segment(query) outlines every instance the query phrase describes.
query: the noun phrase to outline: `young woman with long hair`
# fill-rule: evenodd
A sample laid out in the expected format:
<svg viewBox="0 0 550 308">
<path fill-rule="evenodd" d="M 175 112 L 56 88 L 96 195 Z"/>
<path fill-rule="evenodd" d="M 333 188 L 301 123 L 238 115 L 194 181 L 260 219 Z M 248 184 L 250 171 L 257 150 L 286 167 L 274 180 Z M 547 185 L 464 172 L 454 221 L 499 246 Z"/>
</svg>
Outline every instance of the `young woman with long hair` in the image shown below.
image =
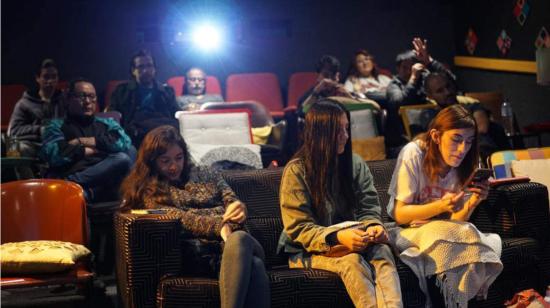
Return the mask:
<svg viewBox="0 0 550 308">
<path fill-rule="evenodd" d="M 209 168 L 193 166 L 184 140 L 173 126 L 160 126 L 147 133 L 139 150 L 135 166 L 123 183 L 122 190 L 125 206 L 134 209 L 164 209 L 170 214 L 179 216 L 183 227 L 188 235 L 184 266 L 186 271 L 204 273 L 219 276 L 221 307 L 270 307 L 270 288 L 263 261 L 264 253 L 259 243 L 247 233 L 241 230 L 246 217 L 246 208 L 221 176 Z"/>
<path fill-rule="evenodd" d="M 377 101 L 386 100 L 386 89 L 392 79 L 384 74 L 380 74 L 373 57 L 367 50 L 361 49 L 356 52 L 352 58 L 345 83 L 345 89 L 351 93 L 355 93 L 358 97 L 371 99 Z"/>
<path fill-rule="evenodd" d="M 349 129 L 349 114 L 341 104 L 325 99 L 314 104 L 305 116 L 304 144 L 284 169 L 280 190 L 280 203 L 284 228 L 280 238 L 281 248 L 290 254 L 289 261 L 290 268 L 312 268 L 330 271 L 340 275 L 355 307 L 402 307 L 400 285 L 391 249 L 386 245 L 387 233 L 381 221 L 379 203 L 372 176 L 365 162 L 357 155 L 352 156 Z M 361 222 L 357 228 L 345 228 L 342 223 L 349 221 Z"/>
<path fill-rule="evenodd" d="M 472 212 L 488 194 L 488 183 L 484 182 L 464 187 L 469 176 L 475 169 L 478 162 L 478 140 L 476 126 L 473 116 L 463 106 L 454 105 L 441 110 L 432 121 L 427 132 L 405 146 L 400 153 L 390 186 L 389 193 L 391 197 L 388 207 L 388 213 L 402 227 L 392 230 L 392 238 L 400 253 L 401 260 L 412 268 L 418 277 L 422 289 L 427 295 L 434 283 L 442 290 L 446 307 L 466 307 L 468 301 L 474 297 L 485 298 L 489 287 L 502 270 L 502 264 L 500 260 L 501 240 L 497 234 L 483 234 L 472 224 L 467 222 Z M 434 301 L 441 300 L 439 296 L 432 296 Z M 427 278 L 433 283 L 427 284 Z"/>
</svg>

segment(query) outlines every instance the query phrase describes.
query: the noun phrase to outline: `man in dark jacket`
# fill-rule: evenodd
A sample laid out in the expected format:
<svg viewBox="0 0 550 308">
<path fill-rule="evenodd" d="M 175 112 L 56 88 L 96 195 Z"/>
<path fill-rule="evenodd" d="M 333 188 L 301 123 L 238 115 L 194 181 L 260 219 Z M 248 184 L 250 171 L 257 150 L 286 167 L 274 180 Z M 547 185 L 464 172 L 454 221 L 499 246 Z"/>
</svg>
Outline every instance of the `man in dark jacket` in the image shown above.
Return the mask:
<svg viewBox="0 0 550 308">
<path fill-rule="evenodd" d="M 43 144 L 40 154 L 41 158 L 49 163 L 49 175 L 57 178 L 61 178 L 78 183 L 84 188 L 87 201 L 92 202 L 110 200 L 116 200 L 120 183 L 129 171 L 135 158 L 135 152 L 130 139 L 119 124 L 114 119 L 95 117 L 97 96 L 94 86 L 87 80 L 81 78 L 75 80 L 70 83 L 67 95 L 66 108 L 66 118 L 52 120 L 46 128 L 43 138 Z"/>
<path fill-rule="evenodd" d="M 133 56 L 130 63 L 132 79 L 127 83 L 119 85 L 112 94 L 110 106 L 107 106 L 107 110 L 112 110 L 120 112 L 122 116 L 122 126 L 131 138 L 134 145 L 138 148 L 146 134 L 151 130 L 162 125 L 171 125 L 178 128 L 178 123 L 175 117 L 175 112 L 179 110 L 178 106 L 175 99 L 174 90 L 169 86 L 165 84 L 160 84 L 155 80 L 156 70 L 155 64 L 151 55 L 146 50 L 141 50 Z"/>
<path fill-rule="evenodd" d="M 439 62 L 432 58 L 428 50 L 427 41 L 419 38 L 414 38 L 412 42 L 413 49 L 399 54 L 396 58 L 396 63 L 397 75 L 394 76 L 387 88 L 387 105 L 382 107 L 387 108 L 388 117 L 386 123 L 386 137 L 385 139 L 390 158 L 397 155 L 401 146 L 407 142 L 404 136 L 404 130 L 402 122 L 399 116 L 399 110 L 400 106 L 422 104 L 426 102 L 426 95 L 423 89 L 424 78 L 431 72 L 436 72 L 445 73 L 454 84 L 455 76 Z"/>
<path fill-rule="evenodd" d="M 58 70 L 54 61 L 50 59 L 44 59 L 36 72 L 35 79 L 38 87 L 31 90 L 25 91 L 22 97 L 16 104 L 10 119 L 8 131 L 7 133 L 12 142 L 18 143 L 20 155 L 26 157 L 37 157 L 41 144 L 41 132 L 43 128 L 51 118 L 63 117 L 63 110 L 61 100 L 61 92 L 56 89 L 58 82 Z"/>
</svg>

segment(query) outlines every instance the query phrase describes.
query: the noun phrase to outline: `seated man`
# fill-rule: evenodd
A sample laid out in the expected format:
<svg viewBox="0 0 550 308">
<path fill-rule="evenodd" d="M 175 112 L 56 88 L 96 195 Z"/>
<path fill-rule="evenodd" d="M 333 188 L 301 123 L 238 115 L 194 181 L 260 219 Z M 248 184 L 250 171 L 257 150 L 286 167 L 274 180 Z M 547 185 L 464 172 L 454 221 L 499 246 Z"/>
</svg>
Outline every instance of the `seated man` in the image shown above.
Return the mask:
<svg viewBox="0 0 550 308">
<path fill-rule="evenodd" d="M 61 91 L 56 89 L 58 82 L 58 71 L 57 66 L 53 60 L 49 59 L 44 59 L 36 72 L 35 79 L 38 87 L 24 92 L 23 96 L 16 104 L 10 119 L 8 131 L 7 133 L 12 142 L 18 142 L 19 154 L 25 157 L 37 157 L 41 144 L 41 133 L 42 129 L 51 118 L 63 117 L 63 110 L 61 100 Z"/>
<path fill-rule="evenodd" d="M 397 75 L 394 76 L 387 88 L 387 105 L 382 107 L 387 108 L 388 116 L 386 123 L 386 145 L 397 150 L 408 141 L 404 137 L 404 129 L 399 114 L 399 110 L 400 106 L 422 104 L 426 102 L 426 95 L 423 89 L 423 81 L 426 75 L 431 72 L 440 72 L 448 75 L 450 80 L 454 82 L 455 76 L 440 63 L 432 58 L 429 53 L 426 40 L 418 38 L 414 38 L 412 42 L 414 49 L 400 54 L 396 57 L 396 63 Z"/>
<path fill-rule="evenodd" d="M 41 158 L 49 163 L 48 174 L 56 178 L 61 178 L 78 183 L 83 187 L 87 202 L 94 202 L 110 200 L 118 200 L 117 195 L 120 183 L 129 171 L 135 158 L 135 148 L 131 146 L 131 141 L 122 128 L 115 120 L 108 118 L 101 118 L 94 116 L 97 98 L 95 89 L 92 83 L 81 78 L 71 82 L 67 94 L 65 118 L 52 120 L 46 128 L 43 138 L 43 144 L 40 154 Z"/>
<path fill-rule="evenodd" d="M 171 125 L 177 128 L 178 123 L 174 116 L 179 109 L 175 99 L 174 90 L 169 86 L 165 84 L 159 84 L 155 79 L 156 73 L 156 69 L 154 61 L 151 55 L 146 50 L 142 50 L 131 57 L 130 68 L 132 78 L 129 82 L 119 85 L 113 92 L 110 106 L 106 106 L 108 111 L 117 111 L 121 113 L 122 117 L 122 126 L 128 134 L 137 149 L 145 135 L 151 130 L 162 125 Z"/>
<path fill-rule="evenodd" d="M 436 104 L 439 108 L 422 110 L 418 115 L 418 118 L 411 121 L 411 130 L 414 135 L 427 130 L 430 122 L 437 114 L 442 109 L 451 105 L 458 104 L 462 104 L 473 114 L 477 124 L 477 128 L 479 136 L 480 155 L 484 163 L 489 155 L 496 151 L 509 149 L 510 145 L 502 126 L 497 123 L 490 121 L 488 111 L 476 100 L 472 98 L 463 96 L 458 96 L 456 92 L 456 87 L 454 83 L 449 80 L 447 75 L 439 73 L 431 73 L 425 79 L 424 90 L 428 100 Z"/>
<path fill-rule="evenodd" d="M 223 102 L 224 100 L 222 96 L 218 94 L 206 94 L 206 74 L 202 69 L 198 68 L 191 68 L 186 74 L 185 86 L 183 90 L 184 95 L 177 97 L 177 102 L 181 110 L 198 110 L 203 103 L 210 102 Z"/>
</svg>

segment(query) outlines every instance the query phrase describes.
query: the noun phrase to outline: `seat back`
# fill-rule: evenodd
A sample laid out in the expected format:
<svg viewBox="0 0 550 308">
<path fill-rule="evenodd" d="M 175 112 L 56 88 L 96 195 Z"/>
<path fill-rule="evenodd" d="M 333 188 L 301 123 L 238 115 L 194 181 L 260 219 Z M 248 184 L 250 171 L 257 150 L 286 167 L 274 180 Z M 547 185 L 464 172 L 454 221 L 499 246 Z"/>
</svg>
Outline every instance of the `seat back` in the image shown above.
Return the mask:
<svg viewBox="0 0 550 308">
<path fill-rule="evenodd" d="M 173 88 L 175 92 L 175 96 L 182 96 L 184 91 L 183 91 L 185 84 L 185 76 L 175 76 L 167 80 L 167 84 Z M 214 76 L 206 76 L 206 94 L 217 94 L 222 95 L 221 86 L 219 80 Z"/>
<path fill-rule="evenodd" d="M 403 106 L 399 108 L 399 114 L 401 117 L 405 131 L 409 140 L 412 140 L 416 132 L 413 126 L 419 127 L 420 126 L 427 125 L 429 123 L 429 119 L 427 119 L 423 116 L 423 112 L 429 110 L 434 110 L 439 107 L 434 103 L 426 103 L 426 104 Z"/>
<path fill-rule="evenodd" d="M 490 165 L 492 168 L 496 179 L 504 178 L 513 176 L 511 168 L 512 161 L 517 160 L 545 159 L 550 159 L 550 147 L 546 147 L 542 148 L 536 148 L 521 150 L 511 150 L 495 152 L 490 156 L 489 161 Z"/>
<path fill-rule="evenodd" d="M 288 87 L 288 95 L 287 106 L 291 107 L 293 106 L 297 106 L 300 98 L 311 88 L 317 83 L 318 74 L 314 72 L 298 72 L 294 73 L 290 76 Z"/>
<path fill-rule="evenodd" d="M 1 223 L 1 243 L 22 241 L 45 240 L 57 240 L 86 245 L 88 241 L 87 232 L 86 205 L 82 189 L 78 184 L 62 180 L 46 179 L 32 179 L 1 184 L 1 204 L 2 208 Z"/>
<path fill-rule="evenodd" d="M 193 112 L 177 111 L 175 117 L 179 120 L 180 132 L 187 144 L 229 145 L 248 144 L 252 144 L 252 138 L 250 122 L 250 116 L 247 110 L 240 109 L 236 110 L 208 110 Z"/>
<path fill-rule="evenodd" d="M 491 117 L 494 121 L 498 123 L 502 123 L 501 108 L 502 102 L 503 104 L 504 98 L 502 92 L 468 92 L 464 95 L 479 100 L 482 106 L 491 112 Z"/>
<path fill-rule="evenodd" d="M 103 109 L 104 111 L 110 104 L 111 97 L 113 93 L 117 86 L 123 83 L 127 82 L 127 80 L 109 80 L 105 89 L 105 93 Z"/>
<path fill-rule="evenodd" d="M 239 102 L 233 102 L 229 103 L 219 102 L 212 102 L 206 103 L 201 106 L 201 110 L 244 110 L 249 110 L 251 117 L 251 127 L 261 127 L 275 124 L 273 118 L 265 107 L 265 106 L 255 101 L 241 101 Z"/>
<path fill-rule="evenodd" d="M 250 73 L 246 74 L 233 74 L 229 76 L 226 81 L 226 101 L 230 102 L 239 101 L 247 101 L 252 100 L 257 101 L 264 105 L 270 112 L 282 112 L 284 107 L 281 92 L 280 84 L 276 75 L 272 73 Z"/>
<path fill-rule="evenodd" d="M 7 131 L 9 123 L 10 118 L 15 106 L 18 101 L 22 96 L 26 88 L 24 85 L 18 84 L 11 85 L 2 85 L 1 88 L 0 104 L 1 106 L 1 121 L 2 131 Z"/>
</svg>

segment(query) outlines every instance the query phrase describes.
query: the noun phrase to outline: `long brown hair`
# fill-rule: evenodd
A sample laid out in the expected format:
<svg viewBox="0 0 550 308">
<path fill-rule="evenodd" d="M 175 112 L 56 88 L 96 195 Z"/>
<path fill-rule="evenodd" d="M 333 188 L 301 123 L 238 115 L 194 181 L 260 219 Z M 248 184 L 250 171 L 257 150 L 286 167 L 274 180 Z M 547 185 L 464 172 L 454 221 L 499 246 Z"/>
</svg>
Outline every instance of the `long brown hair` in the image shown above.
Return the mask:
<svg viewBox="0 0 550 308">
<path fill-rule="evenodd" d="M 348 126 L 348 135 L 350 136 L 345 146 L 344 152 L 338 156 L 338 135 L 341 115 L 345 113 L 349 120 L 349 113 L 342 104 L 328 99 L 324 99 L 314 104 L 305 116 L 305 126 L 303 134 L 303 144 L 294 157 L 300 159 L 305 166 L 306 180 L 311 193 L 312 203 L 315 213 L 321 221 L 325 221 L 326 215 L 325 201 L 328 193 L 332 194 L 332 185 L 334 177 L 337 177 L 340 187 L 346 200 L 346 207 L 355 207 L 355 199 L 352 188 L 352 163 L 351 136 Z"/>
<path fill-rule="evenodd" d="M 423 170 L 431 181 L 435 182 L 443 168 L 443 160 L 438 146 L 432 138 L 429 132 L 434 129 L 442 135 L 446 131 L 454 129 L 474 129 L 475 136 L 470 149 L 457 169 L 459 179 L 462 185 L 477 165 L 479 156 L 478 143 L 478 139 L 476 123 L 471 113 L 463 106 L 456 104 L 443 109 L 436 116 L 429 125 L 428 132 L 423 134 L 418 137 L 422 142 L 422 147 L 425 152 L 423 164 Z"/>
<path fill-rule="evenodd" d="M 156 165 L 156 159 L 168 151 L 171 146 L 177 145 L 183 150 L 184 156 L 184 166 L 181 176 L 181 181 L 186 183 L 190 167 L 187 146 L 177 129 L 171 126 L 165 125 L 156 128 L 150 131 L 145 137 L 139 149 L 135 165 L 128 176 L 126 177 L 121 186 L 125 209 L 132 208 L 144 208 L 143 201 L 144 197 L 157 196 L 167 196 L 167 187 L 159 179 L 159 175 Z"/>
<path fill-rule="evenodd" d="M 357 58 L 359 55 L 363 55 L 368 58 L 370 58 L 373 64 L 373 70 L 372 68 L 371 74 L 374 79 L 378 80 L 379 72 L 377 68 L 376 64 L 374 60 L 374 56 L 368 51 L 365 49 L 360 49 L 354 53 L 353 57 L 350 63 L 347 74 L 347 78 L 356 78 L 361 77 L 357 68 Z"/>
</svg>

